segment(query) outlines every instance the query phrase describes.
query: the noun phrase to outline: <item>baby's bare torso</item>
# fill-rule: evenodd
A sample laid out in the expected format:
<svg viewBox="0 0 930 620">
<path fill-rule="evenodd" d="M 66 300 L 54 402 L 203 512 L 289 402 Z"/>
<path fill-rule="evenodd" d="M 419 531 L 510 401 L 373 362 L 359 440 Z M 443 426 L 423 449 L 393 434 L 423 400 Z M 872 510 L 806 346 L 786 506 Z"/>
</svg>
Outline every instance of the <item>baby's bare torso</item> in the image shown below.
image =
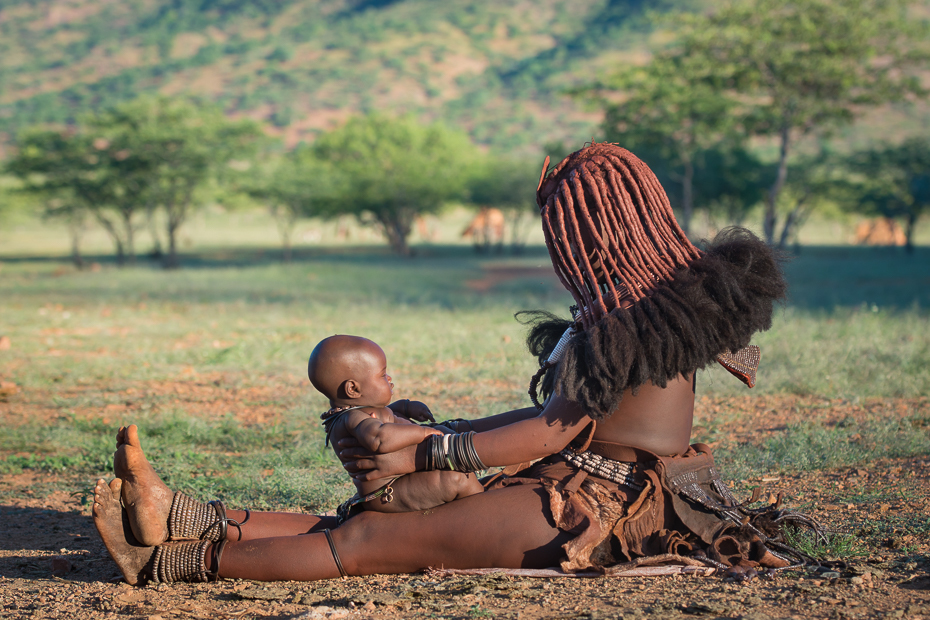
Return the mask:
<svg viewBox="0 0 930 620">
<path fill-rule="evenodd" d="M 482 492 L 483 488 L 475 475 L 451 471 L 430 471 L 411 473 L 398 478 L 394 476 L 365 481 L 352 478 L 360 497 L 381 491 L 377 496 L 361 504 L 362 509 L 383 512 L 407 512 L 432 508 L 455 499 Z M 346 412 L 334 423 L 330 437 L 338 458 L 338 441 L 351 436 L 364 444 L 358 430 L 361 423 L 374 419 L 386 425 L 413 425 L 411 421 L 395 415 L 388 407 L 366 407 Z"/>
<path fill-rule="evenodd" d="M 366 407 L 355 409 L 341 415 L 333 426 L 330 438 L 331 443 L 337 456 L 343 464 L 347 461 L 339 456 L 338 442 L 342 439 L 350 437 L 358 439 L 353 431 L 364 419 L 375 418 L 386 424 L 414 424 L 408 420 L 395 416 L 392 410 L 387 407 Z M 390 481 L 391 477 L 367 481 L 353 480 L 359 494 L 363 496 L 378 490 Z"/>
</svg>

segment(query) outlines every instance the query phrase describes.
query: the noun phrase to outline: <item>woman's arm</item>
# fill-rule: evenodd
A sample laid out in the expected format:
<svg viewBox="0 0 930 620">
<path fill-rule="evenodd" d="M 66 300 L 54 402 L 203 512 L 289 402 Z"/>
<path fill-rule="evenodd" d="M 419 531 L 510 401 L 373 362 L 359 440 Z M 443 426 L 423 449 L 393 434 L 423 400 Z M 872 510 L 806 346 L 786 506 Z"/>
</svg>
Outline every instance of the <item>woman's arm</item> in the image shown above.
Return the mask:
<svg viewBox="0 0 930 620">
<path fill-rule="evenodd" d="M 578 405 L 558 396 L 553 396 L 543 411 L 532 417 L 526 417 L 528 409 L 500 415 L 514 414 L 515 422 L 474 435 L 474 445 L 478 456 L 486 466 L 500 466 L 530 461 L 561 451 L 591 420 Z M 372 480 L 383 477 L 405 474 L 424 469 L 426 445 L 422 443 L 387 454 L 373 454 L 348 442 L 339 441 L 340 456 L 346 470 L 359 480 Z"/>
<path fill-rule="evenodd" d="M 524 420 L 537 417 L 540 412 L 534 407 L 528 407 L 474 420 L 468 420 L 471 430 L 478 432 L 484 432 L 499 428 Z"/>
<path fill-rule="evenodd" d="M 541 413 L 534 408 L 520 411 L 536 412 L 536 416 L 519 418 L 515 422 L 484 432 L 477 433 L 474 437 L 474 449 L 487 467 L 502 466 L 531 461 L 559 452 L 592 421 L 577 404 L 558 396 L 553 396 Z"/>
</svg>

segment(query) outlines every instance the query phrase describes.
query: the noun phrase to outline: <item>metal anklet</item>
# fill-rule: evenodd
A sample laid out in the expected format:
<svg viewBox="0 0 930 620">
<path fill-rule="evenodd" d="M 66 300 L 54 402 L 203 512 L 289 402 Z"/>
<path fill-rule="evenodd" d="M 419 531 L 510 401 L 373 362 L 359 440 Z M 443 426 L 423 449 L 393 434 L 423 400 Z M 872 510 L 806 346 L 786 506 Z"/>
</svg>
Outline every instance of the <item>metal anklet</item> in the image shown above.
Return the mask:
<svg viewBox="0 0 930 620">
<path fill-rule="evenodd" d="M 211 575 L 207 570 L 204 559 L 206 550 L 211 541 L 202 541 L 171 543 L 167 543 L 156 547 L 152 570 L 152 582 L 157 583 L 168 583 L 180 581 L 195 582 L 209 582 L 212 575 L 215 579 L 215 574 Z"/>
<path fill-rule="evenodd" d="M 226 539 L 229 525 L 236 527 L 239 533 L 238 540 L 242 539 L 241 526 L 249 520 L 250 512 L 246 509 L 246 518 L 241 522 L 228 518 L 224 504 L 218 499 L 205 504 L 194 499 L 180 492 L 176 492 L 173 499 L 168 519 L 169 540 L 209 540 L 215 542 L 219 542 Z"/>
<path fill-rule="evenodd" d="M 336 550 L 330 529 L 326 528 L 322 530 L 325 535 L 331 551 L 333 558 L 341 576 L 343 579 L 349 577 L 343 566 Z"/>
</svg>

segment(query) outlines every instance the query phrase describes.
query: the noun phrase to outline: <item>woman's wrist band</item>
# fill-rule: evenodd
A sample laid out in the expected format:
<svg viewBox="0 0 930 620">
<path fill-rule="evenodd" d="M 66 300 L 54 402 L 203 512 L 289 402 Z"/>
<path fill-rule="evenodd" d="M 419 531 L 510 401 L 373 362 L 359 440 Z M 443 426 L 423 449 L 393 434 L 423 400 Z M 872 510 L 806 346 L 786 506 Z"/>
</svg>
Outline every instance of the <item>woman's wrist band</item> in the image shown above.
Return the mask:
<svg viewBox="0 0 930 620">
<path fill-rule="evenodd" d="M 430 435 L 427 440 L 426 462 L 425 471 L 441 470 L 464 472 L 474 472 L 487 469 L 475 451 L 473 440 L 475 433 L 471 432 L 441 435 Z"/>
</svg>

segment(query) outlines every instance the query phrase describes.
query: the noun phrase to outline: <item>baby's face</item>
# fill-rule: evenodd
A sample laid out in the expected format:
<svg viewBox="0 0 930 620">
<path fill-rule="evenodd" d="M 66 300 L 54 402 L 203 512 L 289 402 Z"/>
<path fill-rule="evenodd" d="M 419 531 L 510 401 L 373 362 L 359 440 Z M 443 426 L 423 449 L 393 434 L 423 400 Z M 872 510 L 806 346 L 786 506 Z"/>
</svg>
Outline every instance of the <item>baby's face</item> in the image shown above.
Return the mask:
<svg viewBox="0 0 930 620">
<path fill-rule="evenodd" d="M 367 405 L 385 407 L 391 402 L 393 394 L 393 386 L 392 379 L 387 370 L 386 357 L 382 349 L 372 342 L 370 346 L 366 346 L 362 353 L 356 379 L 359 383 L 362 397 Z"/>
</svg>

